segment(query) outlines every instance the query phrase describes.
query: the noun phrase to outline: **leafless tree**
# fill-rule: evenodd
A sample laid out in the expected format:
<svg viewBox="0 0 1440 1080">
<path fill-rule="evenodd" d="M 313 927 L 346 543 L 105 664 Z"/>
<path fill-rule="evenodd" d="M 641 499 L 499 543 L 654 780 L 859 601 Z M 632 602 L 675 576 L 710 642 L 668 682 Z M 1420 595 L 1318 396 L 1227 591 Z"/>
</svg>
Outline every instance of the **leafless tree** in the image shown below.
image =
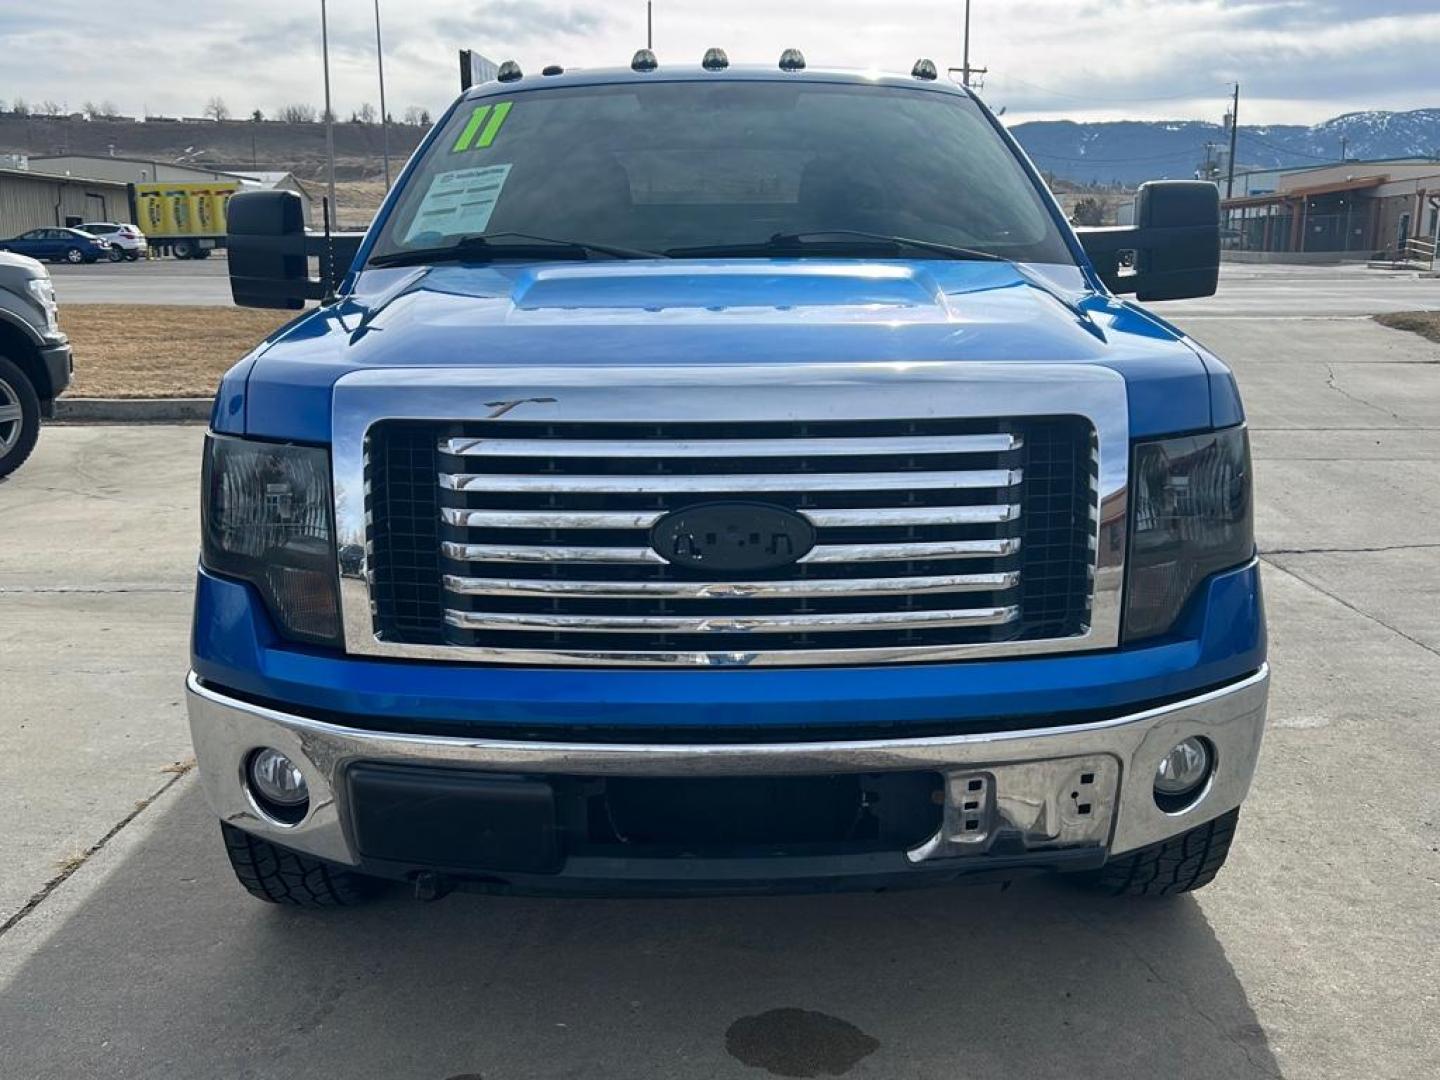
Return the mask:
<svg viewBox="0 0 1440 1080">
<path fill-rule="evenodd" d="M 31 110 L 27 101 L 21 97 L 17 97 L 12 104 L 11 111 L 14 115 L 21 116 L 28 116 Z"/>
<path fill-rule="evenodd" d="M 1103 195 L 1087 195 L 1077 200 L 1072 210 L 1072 221 L 1075 225 L 1091 227 L 1104 226 L 1111 210 L 1111 201 Z"/>
<path fill-rule="evenodd" d="M 38 110 L 42 115 L 53 117 L 61 115 L 64 111 L 62 106 L 51 99 L 46 99 L 38 105 Z"/>
<path fill-rule="evenodd" d="M 362 104 L 354 115 L 355 121 L 362 124 L 370 125 L 375 123 L 377 119 L 377 113 L 375 109 L 369 102 Z"/>
<path fill-rule="evenodd" d="M 219 95 L 210 97 L 204 108 L 203 115 L 216 121 L 222 121 L 230 118 L 230 111 L 223 99 Z"/>
<path fill-rule="evenodd" d="M 278 119 L 286 123 L 312 123 L 316 121 L 317 112 L 314 106 L 301 103 L 293 103 L 281 107 L 277 114 Z"/>
</svg>

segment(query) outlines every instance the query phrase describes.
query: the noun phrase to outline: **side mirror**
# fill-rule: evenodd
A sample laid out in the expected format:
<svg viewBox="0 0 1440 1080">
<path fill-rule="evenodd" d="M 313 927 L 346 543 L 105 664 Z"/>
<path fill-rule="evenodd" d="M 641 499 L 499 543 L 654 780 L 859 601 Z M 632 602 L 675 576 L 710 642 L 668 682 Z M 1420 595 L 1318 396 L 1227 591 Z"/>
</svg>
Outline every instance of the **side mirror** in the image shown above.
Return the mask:
<svg viewBox="0 0 1440 1080">
<path fill-rule="evenodd" d="M 1099 276 L 1114 293 L 1134 293 L 1140 301 L 1170 300 L 1211 296 L 1216 292 L 1220 265 L 1220 205 L 1218 188 L 1213 183 L 1189 181 L 1153 181 L 1140 186 L 1135 205 L 1135 226 L 1076 230 Z"/>
<path fill-rule="evenodd" d="M 303 205 L 298 194 L 288 191 L 251 191 L 237 193 L 229 199 L 227 214 L 229 274 L 234 302 L 239 306 L 301 310 L 307 300 L 320 300 L 332 295 L 347 271 L 364 234 L 355 233 L 313 234 L 305 229 Z M 312 256 L 320 257 L 320 278 L 310 277 L 309 261 Z"/>
</svg>

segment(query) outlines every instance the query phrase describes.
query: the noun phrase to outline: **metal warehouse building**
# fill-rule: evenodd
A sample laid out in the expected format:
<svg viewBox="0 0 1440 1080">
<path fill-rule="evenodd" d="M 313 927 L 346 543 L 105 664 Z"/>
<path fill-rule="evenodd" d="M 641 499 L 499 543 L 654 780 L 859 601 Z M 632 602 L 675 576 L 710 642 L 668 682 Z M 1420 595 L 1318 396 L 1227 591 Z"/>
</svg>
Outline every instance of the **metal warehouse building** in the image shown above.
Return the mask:
<svg viewBox="0 0 1440 1080">
<path fill-rule="evenodd" d="M 86 179 L 19 169 L 0 169 L 0 237 L 8 238 L 37 227 L 75 225 L 88 221 L 129 221 L 131 217 L 127 185 L 119 181 Z"/>
</svg>

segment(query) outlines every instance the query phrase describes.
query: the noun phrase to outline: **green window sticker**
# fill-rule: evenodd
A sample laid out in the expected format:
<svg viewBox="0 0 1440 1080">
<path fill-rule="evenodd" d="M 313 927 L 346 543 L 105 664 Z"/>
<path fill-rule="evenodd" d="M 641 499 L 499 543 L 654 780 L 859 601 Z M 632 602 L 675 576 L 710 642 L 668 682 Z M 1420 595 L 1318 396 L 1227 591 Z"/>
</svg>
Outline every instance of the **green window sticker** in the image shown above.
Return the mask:
<svg viewBox="0 0 1440 1080">
<path fill-rule="evenodd" d="M 513 103 L 506 100 L 493 106 L 483 105 L 475 108 L 452 148 L 452 153 L 459 153 L 474 149 L 487 149 L 493 144 L 511 110 Z"/>
</svg>

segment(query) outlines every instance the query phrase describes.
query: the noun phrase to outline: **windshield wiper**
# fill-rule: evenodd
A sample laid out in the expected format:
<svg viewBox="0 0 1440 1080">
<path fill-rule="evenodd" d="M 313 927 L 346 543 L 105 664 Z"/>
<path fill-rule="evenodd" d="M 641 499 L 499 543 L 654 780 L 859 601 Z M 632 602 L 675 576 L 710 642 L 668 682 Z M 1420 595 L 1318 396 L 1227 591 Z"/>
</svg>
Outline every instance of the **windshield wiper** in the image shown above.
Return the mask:
<svg viewBox="0 0 1440 1080">
<path fill-rule="evenodd" d="M 913 249 L 939 255 L 947 259 L 1008 262 L 1003 256 L 989 252 L 932 241 L 889 234 L 846 229 L 824 229 L 774 234 L 765 241 L 699 247 L 670 249 L 665 254 L 671 257 L 709 257 L 802 254 L 809 243 L 831 237 L 864 241 L 859 247 L 882 245 L 898 249 Z"/>
<path fill-rule="evenodd" d="M 394 267 L 466 259 L 486 260 L 503 259 L 566 259 L 587 258 L 594 253 L 617 259 L 661 259 L 671 257 L 666 253 L 574 240 L 553 238 L 517 232 L 502 232 L 462 237 L 449 245 L 398 251 L 375 256 L 368 261 L 371 267 Z M 515 243 L 496 243 L 497 240 L 519 241 Z"/>
</svg>

